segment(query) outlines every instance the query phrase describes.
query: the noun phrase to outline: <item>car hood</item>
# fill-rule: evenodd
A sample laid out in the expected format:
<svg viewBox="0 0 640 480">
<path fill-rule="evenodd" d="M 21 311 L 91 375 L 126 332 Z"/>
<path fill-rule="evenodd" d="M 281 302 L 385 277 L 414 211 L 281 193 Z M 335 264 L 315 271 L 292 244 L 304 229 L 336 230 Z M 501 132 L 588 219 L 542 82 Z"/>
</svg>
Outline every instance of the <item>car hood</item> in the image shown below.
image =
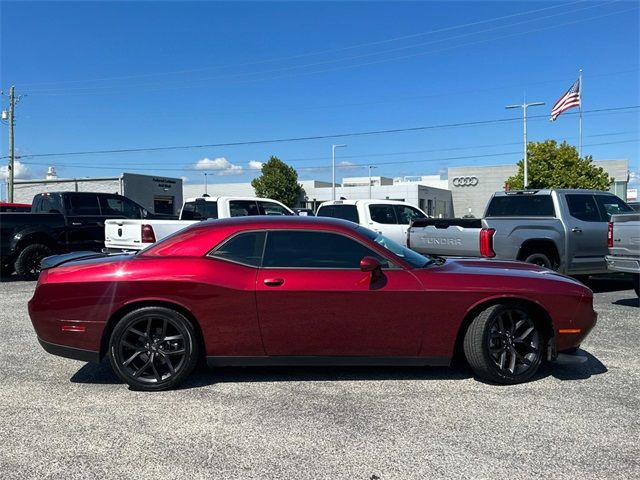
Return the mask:
<svg viewBox="0 0 640 480">
<path fill-rule="evenodd" d="M 458 274 L 479 275 L 485 275 L 495 277 L 505 277 L 529 279 L 545 279 L 582 286 L 583 284 L 572 278 L 540 266 L 518 261 L 501 261 L 488 259 L 450 258 L 443 264 L 436 267 L 439 271 Z"/>
</svg>

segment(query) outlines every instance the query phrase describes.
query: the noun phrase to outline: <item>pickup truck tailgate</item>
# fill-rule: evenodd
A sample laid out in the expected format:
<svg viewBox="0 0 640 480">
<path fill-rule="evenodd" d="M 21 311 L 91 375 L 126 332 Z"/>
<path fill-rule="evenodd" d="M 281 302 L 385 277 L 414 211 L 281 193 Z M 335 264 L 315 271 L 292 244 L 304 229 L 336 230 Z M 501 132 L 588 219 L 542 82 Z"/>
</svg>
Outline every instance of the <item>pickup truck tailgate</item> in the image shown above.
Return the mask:
<svg viewBox="0 0 640 480">
<path fill-rule="evenodd" d="M 414 221 L 408 232 L 408 237 L 410 248 L 420 253 L 445 256 L 481 257 L 479 240 L 481 228 L 481 220 L 477 219 L 422 219 Z"/>
<path fill-rule="evenodd" d="M 141 227 L 143 222 L 139 220 L 119 219 L 105 220 L 105 247 L 110 248 L 126 248 L 138 250 L 144 247 L 142 243 L 142 234 Z"/>
</svg>

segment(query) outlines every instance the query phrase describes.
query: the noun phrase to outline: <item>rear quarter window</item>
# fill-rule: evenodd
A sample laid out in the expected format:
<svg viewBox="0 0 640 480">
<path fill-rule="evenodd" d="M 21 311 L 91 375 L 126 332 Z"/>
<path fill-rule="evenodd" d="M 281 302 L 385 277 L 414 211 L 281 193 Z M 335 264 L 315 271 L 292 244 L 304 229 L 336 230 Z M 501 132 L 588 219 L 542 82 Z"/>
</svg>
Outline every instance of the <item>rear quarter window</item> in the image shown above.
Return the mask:
<svg viewBox="0 0 640 480">
<path fill-rule="evenodd" d="M 325 206 L 321 206 L 315 216 L 323 217 L 327 217 L 338 218 L 350 221 L 355 223 L 359 223 L 359 216 L 355 205 L 329 205 Z"/>
<path fill-rule="evenodd" d="M 180 219 L 185 220 L 205 220 L 209 218 L 216 219 L 218 218 L 217 202 L 213 201 L 196 201 L 194 202 L 188 202 L 184 204 Z"/>
<path fill-rule="evenodd" d="M 487 209 L 486 217 L 532 216 L 535 217 L 556 217 L 553 202 L 551 195 L 535 195 L 525 194 L 523 195 L 517 195 L 497 196 L 493 197 Z"/>
</svg>

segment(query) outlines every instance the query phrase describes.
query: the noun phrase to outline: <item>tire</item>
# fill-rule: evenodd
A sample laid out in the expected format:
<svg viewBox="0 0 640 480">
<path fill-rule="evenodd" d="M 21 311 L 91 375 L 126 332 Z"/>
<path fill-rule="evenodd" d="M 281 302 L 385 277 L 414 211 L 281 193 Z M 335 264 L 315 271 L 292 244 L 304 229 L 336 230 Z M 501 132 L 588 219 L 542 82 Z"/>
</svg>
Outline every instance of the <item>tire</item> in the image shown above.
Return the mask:
<svg viewBox="0 0 640 480">
<path fill-rule="evenodd" d="M 16 274 L 25 280 L 33 280 L 37 279 L 41 270 L 40 263 L 43 258 L 52 255 L 52 250 L 47 246 L 43 244 L 32 244 L 27 246 L 21 251 L 16 260 L 14 266 Z"/>
<path fill-rule="evenodd" d="M 640 276 L 639 274 L 635 274 L 634 276 L 633 274 L 633 287 L 637 296 L 640 297 Z"/>
<path fill-rule="evenodd" d="M 109 343 L 110 361 L 113 369 L 118 376 L 134 390 L 147 391 L 158 391 L 170 389 L 181 383 L 192 371 L 198 360 L 199 349 L 195 329 L 189 320 L 177 311 L 163 307 L 144 307 L 129 313 L 120 320 L 112 332 Z"/>
<path fill-rule="evenodd" d="M 527 256 L 523 262 L 530 263 L 550 269 L 553 269 L 553 265 L 551 261 L 548 256 L 542 253 L 532 253 Z"/>
<path fill-rule="evenodd" d="M 490 307 L 479 313 L 471 323 L 464 337 L 464 350 L 467 361 L 477 376 L 488 381 L 501 384 L 513 384 L 525 382 L 535 374 L 541 364 L 544 353 L 544 336 L 539 326 L 532 317 L 527 309 L 517 305 L 505 304 L 498 304 Z"/>
</svg>

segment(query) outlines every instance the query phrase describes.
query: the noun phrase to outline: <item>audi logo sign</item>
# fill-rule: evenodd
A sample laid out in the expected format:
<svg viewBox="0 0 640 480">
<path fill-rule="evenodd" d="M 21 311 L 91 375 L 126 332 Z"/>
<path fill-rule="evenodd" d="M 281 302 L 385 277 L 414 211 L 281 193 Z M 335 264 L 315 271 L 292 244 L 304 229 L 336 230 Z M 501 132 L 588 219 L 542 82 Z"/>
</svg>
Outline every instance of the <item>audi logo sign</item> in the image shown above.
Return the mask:
<svg viewBox="0 0 640 480">
<path fill-rule="evenodd" d="M 473 176 L 469 176 L 471 177 L 455 177 L 452 182 L 453 186 L 457 187 L 472 186 L 476 186 L 479 182 L 477 177 Z"/>
</svg>

